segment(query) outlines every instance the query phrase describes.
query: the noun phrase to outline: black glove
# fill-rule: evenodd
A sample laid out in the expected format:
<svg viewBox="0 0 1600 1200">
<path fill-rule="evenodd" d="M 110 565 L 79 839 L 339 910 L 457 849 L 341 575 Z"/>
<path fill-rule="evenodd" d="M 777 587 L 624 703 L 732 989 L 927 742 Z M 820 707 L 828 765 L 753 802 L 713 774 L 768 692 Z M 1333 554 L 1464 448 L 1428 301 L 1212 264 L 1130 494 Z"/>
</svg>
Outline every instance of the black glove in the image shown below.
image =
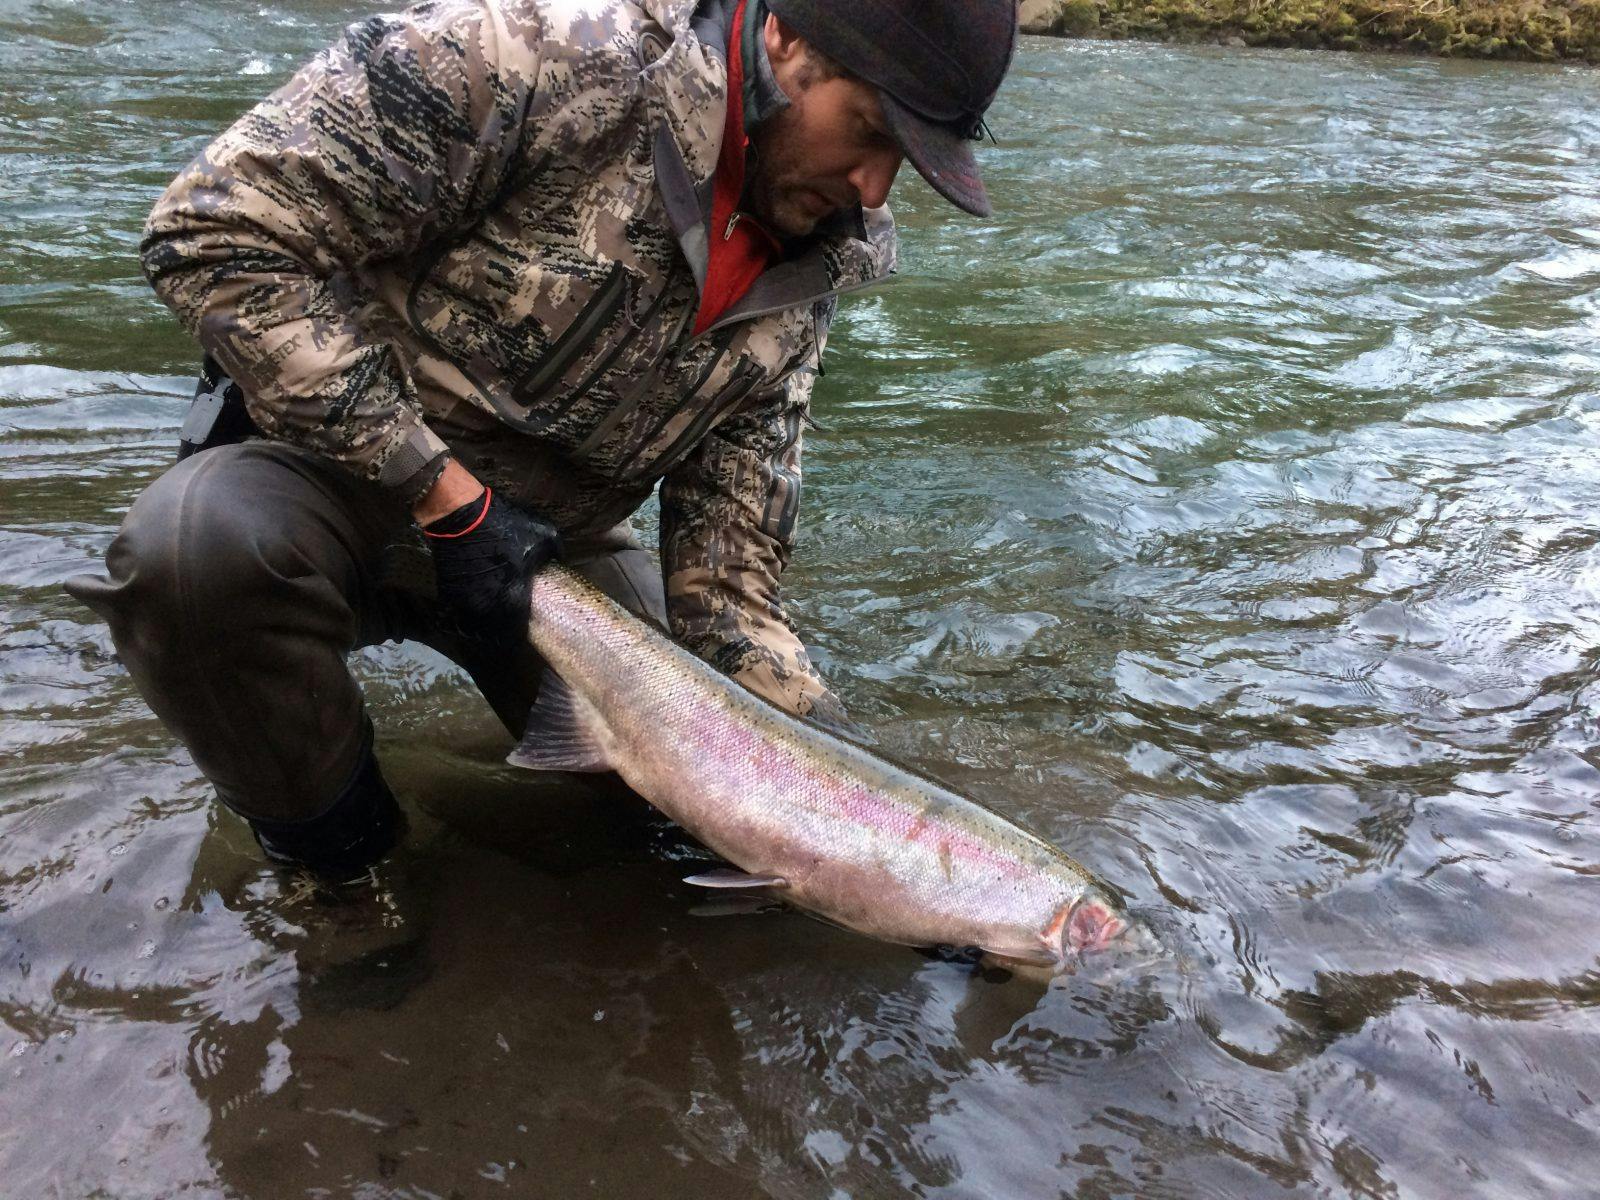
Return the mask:
<svg viewBox="0 0 1600 1200">
<path fill-rule="evenodd" d="M 441 615 L 457 634 L 473 642 L 513 646 L 526 638 L 529 615 L 529 582 L 533 575 L 561 552 L 556 528 L 531 513 L 497 497 L 487 487 L 483 495 L 422 528 L 432 548 Z"/>
</svg>

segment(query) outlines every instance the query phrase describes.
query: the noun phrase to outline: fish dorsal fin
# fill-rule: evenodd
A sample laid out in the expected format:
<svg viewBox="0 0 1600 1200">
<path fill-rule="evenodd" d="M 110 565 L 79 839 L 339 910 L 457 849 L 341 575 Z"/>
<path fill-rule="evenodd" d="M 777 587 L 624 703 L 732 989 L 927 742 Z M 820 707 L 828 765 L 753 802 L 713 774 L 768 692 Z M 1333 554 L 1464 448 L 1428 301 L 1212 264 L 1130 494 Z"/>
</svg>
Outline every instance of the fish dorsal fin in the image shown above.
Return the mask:
<svg viewBox="0 0 1600 1200">
<path fill-rule="evenodd" d="M 506 760 L 513 765 L 535 770 L 581 773 L 603 772 L 614 769 L 597 735 L 598 718 L 559 675 L 547 668 L 542 677 L 537 699 L 529 713 L 522 741 Z"/>
<path fill-rule="evenodd" d="M 731 869 L 718 869 L 686 877 L 683 882 L 691 885 L 715 889 L 745 889 L 779 887 L 786 886 L 787 880 L 780 876 L 772 875 L 754 875 Z"/>
</svg>

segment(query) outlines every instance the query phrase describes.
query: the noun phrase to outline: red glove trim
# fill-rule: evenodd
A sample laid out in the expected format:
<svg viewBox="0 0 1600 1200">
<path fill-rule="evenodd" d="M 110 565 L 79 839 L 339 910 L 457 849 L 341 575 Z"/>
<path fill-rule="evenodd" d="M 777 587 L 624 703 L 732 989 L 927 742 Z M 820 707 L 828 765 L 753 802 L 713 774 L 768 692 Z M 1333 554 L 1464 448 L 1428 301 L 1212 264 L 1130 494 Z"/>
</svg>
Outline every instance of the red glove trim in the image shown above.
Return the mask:
<svg viewBox="0 0 1600 1200">
<path fill-rule="evenodd" d="M 422 530 L 424 536 L 437 539 L 453 539 L 463 537 L 471 533 L 481 525 L 486 516 L 492 497 L 492 488 L 486 486 L 482 500 L 482 507 L 474 520 L 466 528 L 454 533 L 432 533 L 425 526 Z"/>
</svg>

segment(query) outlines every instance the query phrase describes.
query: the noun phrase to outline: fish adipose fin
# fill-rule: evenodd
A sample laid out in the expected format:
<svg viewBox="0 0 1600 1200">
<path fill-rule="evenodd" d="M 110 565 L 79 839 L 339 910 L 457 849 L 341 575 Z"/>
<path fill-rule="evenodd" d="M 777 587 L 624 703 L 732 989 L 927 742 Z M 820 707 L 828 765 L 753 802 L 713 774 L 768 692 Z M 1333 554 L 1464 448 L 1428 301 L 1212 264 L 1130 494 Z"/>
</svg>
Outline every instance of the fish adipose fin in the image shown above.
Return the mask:
<svg viewBox="0 0 1600 1200">
<path fill-rule="evenodd" d="M 506 760 L 513 765 L 535 770 L 586 773 L 604 772 L 614 768 L 595 734 L 594 719 L 588 715 L 587 707 L 556 673 L 547 669 L 543 674 L 536 702 L 530 710 L 521 742 Z"/>
<path fill-rule="evenodd" d="M 718 869 L 686 877 L 683 881 L 688 884 L 712 889 L 744 889 L 782 887 L 787 885 L 787 879 L 773 875 L 753 875 L 730 869 Z"/>
</svg>

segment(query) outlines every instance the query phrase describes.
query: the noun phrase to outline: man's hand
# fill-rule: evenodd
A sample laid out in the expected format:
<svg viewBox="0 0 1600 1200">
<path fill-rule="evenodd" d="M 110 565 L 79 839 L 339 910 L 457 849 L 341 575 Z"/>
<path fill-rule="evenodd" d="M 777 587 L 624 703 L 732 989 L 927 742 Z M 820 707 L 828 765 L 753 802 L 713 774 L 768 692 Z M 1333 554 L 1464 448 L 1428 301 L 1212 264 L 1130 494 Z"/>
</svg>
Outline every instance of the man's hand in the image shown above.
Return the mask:
<svg viewBox="0 0 1600 1200">
<path fill-rule="evenodd" d="M 444 618 L 455 626 L 454 632 L 470 641 L 509 646 L 525 636 L 528 619 L 528 585 L 532 575 L 560 552 L 559 538 L 554 527 L 527 511 L 496 497 L 490 489 L 482 487 L 464 468 L 451 464 L 476 490 L 476 494 L 422 525 L 433 552 L 440 605 Z M 414 510 L 420 522 L 451 475 L 450 467 Z"/>
</svg>

